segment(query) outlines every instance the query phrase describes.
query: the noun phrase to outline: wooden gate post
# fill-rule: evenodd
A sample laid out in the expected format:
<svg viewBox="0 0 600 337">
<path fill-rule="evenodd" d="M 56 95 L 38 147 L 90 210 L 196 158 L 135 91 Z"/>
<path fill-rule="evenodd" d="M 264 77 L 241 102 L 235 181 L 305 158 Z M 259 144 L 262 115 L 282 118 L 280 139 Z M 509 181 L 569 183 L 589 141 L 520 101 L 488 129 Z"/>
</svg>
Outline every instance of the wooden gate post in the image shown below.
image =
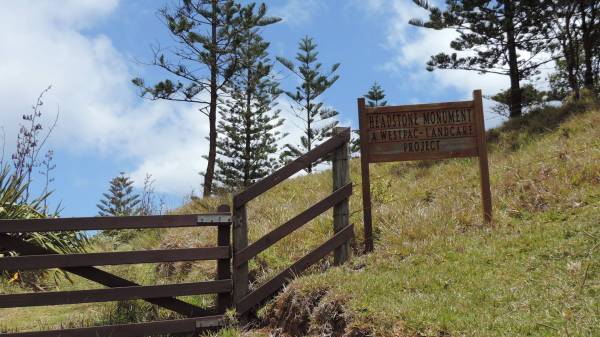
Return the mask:
<svg viewBox="0 0 600 337">
<path fill-rule="evenodd" d="M 489 225 L 492 221 L 492 205 L 489 172 L 487 150 L 484 119 L 482 96 L 481 90 L 474 90 L 473 94 L 474 110 L 476 122 L 478 127 L 477 143 L 480 171 L 480 180 L 482 200 L 482 205 L 484 217 L 484 222 Z"/>
<path fill-rule="evenodd" d="M 235 305 L 237 305 L 243 297 L 247 295 L 249 291 L 249 279 L 248 275 L 249 271 L 247 262 L 239 264 L 236 261 L 236 256 L 240 251 L 248 246 L 248 236 L 247 217 L 246 204 L 237 204 L 235 195 L 233 201 L 234 207 L 232 220 L 233 222 L 233 259 L 234 263 L 233 276 L 233 300 Z"/>
<path fill-rule="evenodd" d="M 372 225 L 371 202 L 370 184 L 369 159 L 369 153 L 367 129 L 367 124 L 365 106 L 365 100 L 363 96 L 357 100 L 359 118 L 360 146 L 361 166 L 362 188 L 363 210 L 364 233 L 365 243 L 365 254 L 374 251 L 374 245 Z"/>
<path fill-rule="evenodd" d="M 226 259 L 219 259 L 217 262 L 217 280 L 231 279 L 231 259 L 230 257 Z M 224 313 L 228 309 L 232 307 L 232 293 L 219 293 L 217 296 L 216 308 L 218 313 Z M 218 226 L 218 246 L 225 246 L 230 247 L 231 243 L 231 226 Z M 227 205 L 220 205 L 216 211 L 220 213 L 230 213 L 230 207 Z M 231 255 L 231 248 L 230 253 Z"/>
<path fill-rule="evenodd" d="M 346 142 L 337 148 L 332 154 L 332 166 L 333 192 L 349 183 L 349 151 L 348 142 Z M 333 222 L 334 232 L 337 233 L 345 228 L 349 225 L 349 198 L 346 198 L 333 207 Z M 340 265 L 346 262 L 349 256 L 349 241 L 343 244 L 334 250 L 334 265 Z M 349 128 L 336 127 L 332 130 L 334 136 L 341 133 L 350 132 Z"/>
</svg>

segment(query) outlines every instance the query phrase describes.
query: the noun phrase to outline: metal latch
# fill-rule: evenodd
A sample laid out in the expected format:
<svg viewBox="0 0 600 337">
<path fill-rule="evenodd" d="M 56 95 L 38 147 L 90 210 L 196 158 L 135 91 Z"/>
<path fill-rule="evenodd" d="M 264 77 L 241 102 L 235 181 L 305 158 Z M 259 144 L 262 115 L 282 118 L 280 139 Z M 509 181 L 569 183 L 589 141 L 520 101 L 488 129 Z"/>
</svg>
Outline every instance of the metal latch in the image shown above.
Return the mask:
<svg viewBox="0 0 600 337">
<path fill-rule="evenodd" d="M 198 215 L 197 222 L 198 223 L 227 223 L 231 222 L 231 217 L 230 215 L 220 214 L 204 214 L 202 215 Z"/>
</svg>

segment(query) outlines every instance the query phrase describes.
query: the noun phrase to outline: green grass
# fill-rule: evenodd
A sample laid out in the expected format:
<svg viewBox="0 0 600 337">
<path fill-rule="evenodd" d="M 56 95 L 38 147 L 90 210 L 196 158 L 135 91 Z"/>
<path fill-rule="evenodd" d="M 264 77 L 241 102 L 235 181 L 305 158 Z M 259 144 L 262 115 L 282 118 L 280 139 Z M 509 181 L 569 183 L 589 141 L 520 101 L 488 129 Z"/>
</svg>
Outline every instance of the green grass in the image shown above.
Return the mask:
<svg viewBox="0 0 600 337">
<path fill-rule="evenodd" d="M 600 324 L 600 270 L 597 247 L 600 242 L 600 209 L 597 205 L 584 207 L 576 212 L 546 213 L 529 221 L 515 223 L 493 230 L 474 230 L 429 240 L 412 249 L 409 254 L 397 254 L 380 249 L 376 254 L 353 261 L 349 266 L 334 269 L 324 275 L 314 275 L 298 279 L 293 286 L 305 290 L 324 288 L 330 291 L 330 296 L 343 296 L 354 316 L 354 324 L 369 326 L 376 335 L 392 336 L 400 332 L 411 333 L 416 331 L 426 336 L 439 336 L 443 331 L 455 336 L 598 336 Z M 354 267 L 362 264 L 367 265 L 359 269 Z"/>
<path fill-rule="evenodd" d="M 290 293 L 325 295 L 316 299 L 315 307 L 308 307 L 305 318 L 313 333 L 326 324 L 323 312 L 343 311 L 346 328 L 379 336 L 600 336 L 600 127 L 600 111 L 571 106 L 544 109 L 489 132 L 490 168 L 494 214 L 494 227 L 485 226 L 482 220 L 477 159 L 461 159 L 432 162 L 409 162 L 372 165 L 373 214 L 376 238 L 376 251 L 368 256 L 360 255 L 363 243 L 359 160 L 351 161 L 351 176 L 355 186 L 350 209 L 357 237 L 352 244 L 355 257 L 347 266 L 332 268 L 326 260 L 314 268 L 314 273 L 296 279 L 285 293 L 259 314 L 272 326 L 252 331 L 253 335 L 264 335 L 287 318 L 276 316 L 283 306 L 292 306 Z M 331 174 L 326 171 L 289 180 L 250 203 L 248 211 L 250 241 L 256 240 L 331 192 Z M 250 261 L 253 288 L 289 265 L 333 234 L 331 215 L 329 211 Z M 212 246 L 216 239 L 214 230 L 182 229 L 175 231 L 153 231 L 135 236 L 129 243 L 116 245 L 118 250 Z M 168 275 L 150 265 L 109 269 L 144 284 L 214 278 L 214 265 L 198 263 L 190 266 L 178 266 Z M 52 307 L 52 314 L 45 316 L 43 309 L 19 310 L 21 319 L 18 323 L 10 311 L 0 310 L 0 329 L 45 327 L 35 323 L 25 326 L 41 316 L 49 326 L 73 319 L 70 307 Z M 177 211 L 183 213 L 212 211 L 228 197 L 194 200 Z M 106 310 L 86 324 L 100 324 L 114 318 L 114 304 L 107 304 Z M 61 289 L 86 288 L 89 284 L 77 279 L 74 285 L 61 284 Z M 94 250 L 114 249 L 112 242 L 95 242 Z M 229 328 L 217 336 L 237 336 L 243 333 Z M 210 297 L 191 299 L 203 305 L 210 305 Z M 14 291 L 13 287 L 3 285 L 0 290 Z M 141 314 L 133 320 L 146 320 Z"/>
</svg>

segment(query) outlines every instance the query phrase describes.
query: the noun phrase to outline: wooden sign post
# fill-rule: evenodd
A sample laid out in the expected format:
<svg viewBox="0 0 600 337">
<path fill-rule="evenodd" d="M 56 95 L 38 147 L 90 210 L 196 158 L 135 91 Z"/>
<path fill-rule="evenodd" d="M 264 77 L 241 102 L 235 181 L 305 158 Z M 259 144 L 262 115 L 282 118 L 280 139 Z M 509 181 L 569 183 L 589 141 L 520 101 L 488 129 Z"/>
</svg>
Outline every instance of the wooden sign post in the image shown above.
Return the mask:
<svg viewBox="0 0 600 337">
<path fill-rule="evenodd" d="M 481 90 L 474 90 L 472 101 L 396 106 L 366 107 L 364 98 L 358 98 L 363 202 L 363 208 L 365 232 L 365 252 L 373 251 L 371 204 L 369 170 L 369 163 L 399 161 L 442 159 L 464 157 L 478 157 L 479 161 L 483 210 L 485 223 L 490 223 L 492 219 L 492 210 L 483 109 Z"/>
</svg>

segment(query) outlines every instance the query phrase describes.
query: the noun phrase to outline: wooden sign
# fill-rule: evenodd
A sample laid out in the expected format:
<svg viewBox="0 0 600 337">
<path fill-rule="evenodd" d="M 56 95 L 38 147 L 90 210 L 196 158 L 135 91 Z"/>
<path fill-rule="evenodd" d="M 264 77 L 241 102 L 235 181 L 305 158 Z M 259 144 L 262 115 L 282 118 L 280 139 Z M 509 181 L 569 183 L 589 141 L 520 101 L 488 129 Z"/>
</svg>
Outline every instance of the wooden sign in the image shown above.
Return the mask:
<svg viewBox="0 0 600 337">
<path fill-rule="evenodd" d="M 373 247 L 372 237 L 369 163 L 397 161 L 441 159 L 464 157 L 479 157 L 484 218 L 486 222 L 491 222 L 491 198 L 483 113 L 482 95 L 480 90 L 474 90 L 472 101 L 466 101 L 398 106 L 366 107 L 364 98 L 358 98 L 360 134 L 362 180 L 366 251 L 372 251 Z"/>
</svg>

